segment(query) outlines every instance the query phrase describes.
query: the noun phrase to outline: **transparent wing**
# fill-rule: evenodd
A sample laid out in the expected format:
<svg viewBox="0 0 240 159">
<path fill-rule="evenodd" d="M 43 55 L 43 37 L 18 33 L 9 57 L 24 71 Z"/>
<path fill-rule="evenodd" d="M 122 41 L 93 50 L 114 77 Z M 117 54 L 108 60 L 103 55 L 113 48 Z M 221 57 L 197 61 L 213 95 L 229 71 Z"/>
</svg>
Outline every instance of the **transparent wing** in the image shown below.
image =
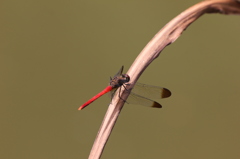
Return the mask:
<svg viewBox="0 0 240 159">
<path fill-rule="evenodd" d="M 162 108 L 161 104 L 151 99 L 157 99 L 169 97 L 171 94 L 171 92 L 167 89 L 162 87 L 154 86 L 138 83 L 134 86 L 134 87 L 129 96 L 126 102 L 126 103 L 131 104 L 135 104 L 140 105 L 157 108 Z M 115 89 L 111 91 L 111 94 L 114 94 L 116 90 L 117 89 Z M 113 96 L 111 95 L 110 95 L 111 97 Z"/>
<path fill-rule="evenodd" d="M 117 73 L 116 73 L 114 77 L 121 75 L 123 71 L 124 67 L 123 65 Z"/>
<path fill-rule="evenodd" d="M 146 106 L 151 107 L 158 108 L 162 108 L 162 106 L 158 103 L 152 100 L 141 96 L 132 92 L 131 93 L 128 98 L 126 103 L 130 104 L 134 104 Z"/>
<path fill-rule="evenodd" d="M 166 98 L 171 96 L 171 92 L 167 89 L 162 87 L 149 85 L 140 83 L 136 83 L 132 91 L 133 93 L 138 95 L 141 96 L 152 99 L 157 99 Z"/>
</svg>

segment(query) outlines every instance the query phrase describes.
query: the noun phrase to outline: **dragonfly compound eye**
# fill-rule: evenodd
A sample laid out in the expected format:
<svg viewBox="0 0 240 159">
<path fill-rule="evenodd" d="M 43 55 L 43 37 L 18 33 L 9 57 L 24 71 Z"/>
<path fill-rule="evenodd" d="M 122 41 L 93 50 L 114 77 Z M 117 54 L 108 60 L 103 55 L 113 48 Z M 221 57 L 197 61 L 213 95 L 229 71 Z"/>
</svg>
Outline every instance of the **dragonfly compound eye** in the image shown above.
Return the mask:
<svg viewBox="0 0 240 159">
<path fill-rule="evenodd" d="M 125 74 L 122 74 L 122 77 L 125 78 L 125 82 L 129 82 L 130 80 L 130 79 L 129 75 Z"/>
</svg>

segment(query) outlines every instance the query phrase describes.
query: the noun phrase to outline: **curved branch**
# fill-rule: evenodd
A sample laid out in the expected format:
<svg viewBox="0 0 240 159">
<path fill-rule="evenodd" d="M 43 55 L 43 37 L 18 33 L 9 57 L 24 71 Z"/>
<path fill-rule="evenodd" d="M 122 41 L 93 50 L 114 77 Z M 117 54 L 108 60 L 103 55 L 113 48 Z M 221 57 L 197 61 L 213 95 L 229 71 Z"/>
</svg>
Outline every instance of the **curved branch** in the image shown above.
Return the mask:
<svg viewBox="0 0 240 159">
<path fill-rule="evenodd" d="M 130 85 L 127 86 L 130 91 L 142 73 L 153 60 L 157 58 L 163 49 L 168 45 L 174 42 L 189 25 L 196 20 L 202 15 L 206 13 L 236 14 L 240 14 L 240 2 L 237 0 L 207 0 L 199 3 L 191 7 L 180 14 L 163 27 L 151 40 L 145 47 L 138 56 L 132 65 L 127 73 L 131 78 Z M 119 99 L 119 93 L 117 92 L 112 101 L 108 109 L 101 126 L 96 138 L 93 146 L 88 159 L 96 159 L 100 158 L 101 154 L 113 128 L 119 114 L 124 104 L 123 100 L 126 100 L 130 92 L 125 90 L 126 89 L 121 89 L 121 99 Z"/>
</svg>

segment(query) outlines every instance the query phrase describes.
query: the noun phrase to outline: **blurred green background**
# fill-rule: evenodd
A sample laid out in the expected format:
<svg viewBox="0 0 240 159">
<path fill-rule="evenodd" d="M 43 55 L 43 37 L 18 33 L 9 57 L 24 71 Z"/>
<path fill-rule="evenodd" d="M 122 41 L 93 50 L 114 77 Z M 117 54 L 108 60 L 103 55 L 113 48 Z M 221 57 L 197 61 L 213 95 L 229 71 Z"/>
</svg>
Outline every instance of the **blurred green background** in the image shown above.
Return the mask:
<svg viewBox="0 0 240 159">
<path fill-rule="evenodd" d="M 156 33 L 171 19 L 192 5 L 198 2 L 197 0 L 187 1 L 132 0 L 124 1 L 96 1 L 71 0 L 67 1 L 45 0 L 40 1 L 20 0 L 1 1 L 0 58 L 0 94 L 1 100 L 0 123 L 1 127 L 0 136 L 0 157 L 6 159 L 70 159 L 87 158 L 110 101 L 107 95 L 101 98 L 82 111 L 76 111 L 79 106 L 107 86 L 110 76 L 114 75 L 123 64 L 126 71 L 143 48 Z M 161 158 L 196 159 L 200 158 L 239 159 L 240 133 L 239 121 L 240 103 L 240 87 L 239 80 L 240 54 L 239 35 L 240 17 L 215 14 L 209 14 L 203 16 L 190 26 L 176 42 L 166 48 L 159 57 L 148 67 L 139 80 L 143 83 L 166 87 L 172 91 L 171 98 L 157 101 L 163 105 L 163 109 L 153 109 L 136 105 L 125 105 L 102 155 L 103 159 L 144 159 L 148 158 L 155 159 Z"/>
</svg>

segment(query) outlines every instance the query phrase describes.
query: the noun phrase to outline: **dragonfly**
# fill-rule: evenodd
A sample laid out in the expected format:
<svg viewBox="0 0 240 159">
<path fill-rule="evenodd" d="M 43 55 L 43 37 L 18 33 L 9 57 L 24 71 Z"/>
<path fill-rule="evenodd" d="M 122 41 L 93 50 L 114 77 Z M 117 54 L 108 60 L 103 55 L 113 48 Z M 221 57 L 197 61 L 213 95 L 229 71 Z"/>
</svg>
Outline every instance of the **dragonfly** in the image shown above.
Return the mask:
<svg viewBox="0 0 240 159">
<path fill-rule="evenodd" d="M 126 103 L 131 104 L 135 104 L 156 108 L 162 108 L 162 105 L 151 99 L 157 99 L 166 98 L 171 96 L 171 92 L 166 88 L 161 87 L 157 86 L 153 86 L 145 84 L 140 83 L 136 83 L 129 96 L 126 102 Z M 78 110 L 82 110 L 83 109 L 96 100 L 103 95 L 109 92 L 113 93 L 114 94 L 116 90 L 122 86 L 126 89 L 125 85 L 127 85 L 130 80 L 130 76 L 126 74 L 122 74 L 123 70 L 124 67 L 122 66 L 115 76 L 112 79 L 110 76 L 110 82 L 108 86 L 106 88 L 79 107 Z"/>
</svg>

